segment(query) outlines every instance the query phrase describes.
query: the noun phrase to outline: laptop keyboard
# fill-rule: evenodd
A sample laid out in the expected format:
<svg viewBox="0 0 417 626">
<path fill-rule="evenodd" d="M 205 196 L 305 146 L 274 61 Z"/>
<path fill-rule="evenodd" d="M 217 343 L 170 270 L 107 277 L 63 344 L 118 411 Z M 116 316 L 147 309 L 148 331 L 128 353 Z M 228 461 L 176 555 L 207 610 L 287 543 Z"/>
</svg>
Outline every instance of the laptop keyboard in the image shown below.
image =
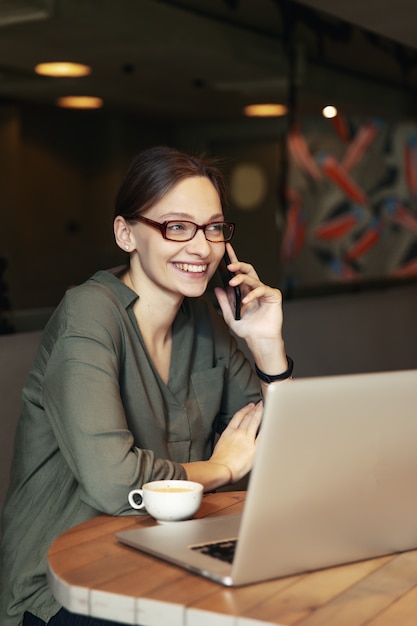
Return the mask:
<svg viewBox="0 0 417 626">
<path fill-rule="evenodd" d="M 232 563 L 234 556 L 237 543 L 237 539 L 229 539 L 231 540 L 226 540 L 193 546 L 190 549 L 195 550 L 201 553 L 223 561 L 228 563 Z"/>
</svg>

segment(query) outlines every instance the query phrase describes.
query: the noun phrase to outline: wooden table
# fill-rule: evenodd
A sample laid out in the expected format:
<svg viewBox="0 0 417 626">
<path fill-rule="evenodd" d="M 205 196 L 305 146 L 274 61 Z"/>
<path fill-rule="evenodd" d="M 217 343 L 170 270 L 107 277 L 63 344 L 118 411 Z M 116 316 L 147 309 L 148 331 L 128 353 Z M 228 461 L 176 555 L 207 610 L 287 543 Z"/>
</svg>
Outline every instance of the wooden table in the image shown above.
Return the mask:
<svg viewBox="0 0 417 626">
<path fill-rule="evenodd" d="M 313 626 L 417 626 L 417 551 L 398 554 L 237 588 L 224 587 L 118 543 L 115 537 L 116 531 L 154 524 L 149 516 L 113 517 L 103 515 L 80 525 L 61 535 L 51 546 L 48 556 L 49 567 L 48 578 L 51 589 L 58 601 L 70 611 L 141 626 L 264 626 L 268 624 Z M 241 510 L 245 492 L 220 492 L 205 496 L 198 516 L 229 514 Z"/>
</svg>

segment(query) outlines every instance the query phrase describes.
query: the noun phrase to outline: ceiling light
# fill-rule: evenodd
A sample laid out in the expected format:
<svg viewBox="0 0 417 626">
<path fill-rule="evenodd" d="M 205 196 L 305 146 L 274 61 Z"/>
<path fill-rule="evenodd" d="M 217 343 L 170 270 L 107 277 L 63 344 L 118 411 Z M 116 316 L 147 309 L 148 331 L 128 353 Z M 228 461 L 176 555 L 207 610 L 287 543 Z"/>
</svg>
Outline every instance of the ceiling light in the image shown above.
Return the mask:
<svg viewBox="0 0 417 626">
<path fill-rule="evenodd" d="M 67 108 L 88 109 L 95 109 L 103 107 L 103 101 L 101 98 L 88 96 L 66 96 L 58 98 L 56 102 L 59 107 Z"/>
<path fill-rule="evenodd" d="M 249 117 L 273 117 L 282 116 L 287 114 L 288 110 L 286 106 L 282 104 L 274 104 L 255 104 L 249 105 L 244 108 L 244 114 Z"/>
<path fill-rule="evenodd" d="M 330 119 L 336 117 L 338 112 L 336 107 L 331 105 L 327 105 L 329 106 L 325 106 L 322 111 L 322 114 L 325 118 Z"/>
<path fill-rule="evenodd" d="M 49 63 L 41 63 L 35 66 L 34 70 L 38 74 L 46 76 L 59 77 L 82 77 L 90 74 L 92 70 L 91 67 L 83 64 L 67 62 L 51 62 Z"/>
</svg>

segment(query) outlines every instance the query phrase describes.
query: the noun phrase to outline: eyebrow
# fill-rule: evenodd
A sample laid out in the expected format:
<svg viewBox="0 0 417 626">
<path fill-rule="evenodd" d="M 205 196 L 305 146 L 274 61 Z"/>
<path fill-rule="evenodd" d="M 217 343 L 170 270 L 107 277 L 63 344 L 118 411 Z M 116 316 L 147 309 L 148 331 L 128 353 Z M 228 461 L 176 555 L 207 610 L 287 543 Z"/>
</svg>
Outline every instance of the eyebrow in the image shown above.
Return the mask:
<svg viewBox="0 0 417 626">
<path fill-rule="evenodd" d="M 189 214 L 180 212 L 176 213 L 172 213 L 164 214 L 158 218 L 167 221 L 172 221 L 178 219 L 182 219 L 186 221 L 193 221 L 194 217 Z M 225 216 L 221 213 L 210 216 L 209 223 L 216 221 L 223 221 Z"/>
</svg>

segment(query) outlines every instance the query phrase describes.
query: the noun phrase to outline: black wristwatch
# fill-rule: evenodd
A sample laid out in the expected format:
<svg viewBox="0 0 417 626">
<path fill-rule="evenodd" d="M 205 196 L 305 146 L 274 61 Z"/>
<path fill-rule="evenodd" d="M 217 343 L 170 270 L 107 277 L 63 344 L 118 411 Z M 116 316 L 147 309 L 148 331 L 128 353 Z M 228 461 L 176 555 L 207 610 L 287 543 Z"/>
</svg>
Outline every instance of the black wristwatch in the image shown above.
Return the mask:
<svg viewBox="0 0 417 626">
<path fill-rule="evenodd" d="M 292 375 L 294 364 L 293 360 L 287 355 L 288 366 L 287 370 L 280 374 L 276 375 L 269 375 L 262 371 L 258 367 L 255 362 L 255 369 L 258 376 L 262 381 L 268 384 L 272 383 L 272 382 L 285 380 L 291 377 Z"/>
</svg>

